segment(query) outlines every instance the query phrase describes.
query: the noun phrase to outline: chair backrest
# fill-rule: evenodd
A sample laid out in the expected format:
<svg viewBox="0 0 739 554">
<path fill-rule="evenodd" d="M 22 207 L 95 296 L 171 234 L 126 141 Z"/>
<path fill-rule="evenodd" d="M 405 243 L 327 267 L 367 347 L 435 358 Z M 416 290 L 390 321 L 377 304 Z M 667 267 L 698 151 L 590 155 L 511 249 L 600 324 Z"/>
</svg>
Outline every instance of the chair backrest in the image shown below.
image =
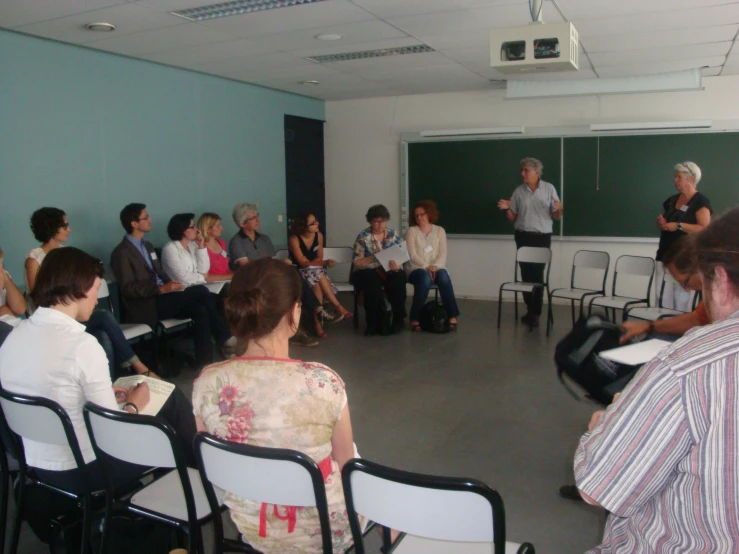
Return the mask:
<svg viewBox="0 0 739 554">
<path fill-rule="evenodd" d="M 516 268 L 514 269 L 515 281 L 523 280 L 518 278 L 519 267 L 519 263 L 529 263 L 546 264 L 544 284 L 545 283 L 548 287 L 552 253 L 550 248 L 538 247 L 531 247 L 523 246 L 517 250 L 516 261 Z"/>
<path fill-rule="evenodd" d="M 656 264 L 654 259 L 648 257 L 627 255 L 622 255 L 617 259 L 613 277 L 612 294 L 617 296 L 617 281 L 619 275 L 627 275 L 635 277 L 643 277 L 648 278 L 648 283 L 643 298 L 648 299 L 650 295 L 649 292 L 651 290 Z"/>
<path fill-rule="evenodd" d="M 283 260 L 289 258 L 289 250 L 285 249 L 279 249 L 281 250 L 277 250 L 275 254 L 275 258 L 279 260 Z"/>
<path fill-rule="evenodd" d="M 331 259 L 337 262 L 333 268 L 327 268 L 327 273 L 330 279 L 335 283 L 349 283 L 353 259 L 353 248 L 349 247 L 324 247 L 323 251 L 324 259 Z"/>
<path fill-rule="evenodd" d="M 101 284 L 98 290 L 97 297 L 98 300 L 104 299 L 109 297 L 110 295 L 108 284 L 106 280 L 105 279 L 101 279 Z"/>
<path fill-rule="evenodd" d="M 58 403 L 46 398 L 29 396 L 10 392 L 0 388 L 0 405 L 8 428 L 19 437 L 41 443 L 55 445 L 69 445 L 78 468 L 86 465 L 85 464 L 71 420 L 66 412 Z"/>
<path fill-rule="evenodd" d="M 503 503 L 498 493 L 483 483 L 472 479 L 431 476 L 412 473 L 389 468 L 366 460 L 352 459 L 343 467 L 342 476 L 347 508 L 357 553 L 364 554 L 362 536 L 357 515 L 361 515 L 384 526 L 415 535 L 431 539 L 466 542 L 493 542 L 493 554 L 503 554 L 505 549 L 505 523 Z"/>
<path fill-rule="evenodd" d="M 602 279 L 602 284 L 598 290 L 604 291 L 610 262 L 610 256 L 607 252 L 599 251 L 579 250 L 575 255 L 573 259 L 573 264 L 571 280 L 571 288 L 577 288 L 576 277 L 579 269 L 584 269 L 599 270 L 603 272 Z"/>
<path fill-rule="evenodd" d="M 202 432 L 195 436 L 195 452 L 208 497 L 213 508 L 211 497 L 215 499 L 212 489 L 212 484 L 245 499 L 271 504 L 293 506 L 314 506 L 318 509 L 323 539 L 324 552 L 332 553 L 330 521 L 323 477 L 320 470 L 314 461 L 300 452 L 292 450 L 261 447 L 227 441 Z"/>
<path fill-rule="evenodd" d="M 88 401 L 84 409 L 84 417 L 94 449 L 114 458 L 130 463 L 154 467 L 173 468 L 177 466 L 175 450 L 173 442 L 174 431 L 164 422 L 156 417 L 130 414 L 123 411 L 108 410 Z"/>
</svg>

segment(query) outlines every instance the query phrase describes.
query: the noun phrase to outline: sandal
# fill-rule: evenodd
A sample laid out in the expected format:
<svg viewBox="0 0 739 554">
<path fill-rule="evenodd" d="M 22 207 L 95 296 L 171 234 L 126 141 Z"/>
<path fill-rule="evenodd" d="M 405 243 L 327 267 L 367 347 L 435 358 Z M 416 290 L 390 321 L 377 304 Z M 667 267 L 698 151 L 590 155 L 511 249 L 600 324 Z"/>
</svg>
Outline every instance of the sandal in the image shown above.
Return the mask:
<svg viewBox="0 0 739 554">
<path fill-rule="evenodd" d="M 422 332 L 422 330 L 419 322 L 411 322 L 411 331 L 414 332 Z"/>
<path fill-rule="evenodd" d="M 451 323 L 451 322 L 447 325 L 449 325 L 449 331 L 455 331 L 457 330 L 458 322 L 455 322 Z"/>
</svg>

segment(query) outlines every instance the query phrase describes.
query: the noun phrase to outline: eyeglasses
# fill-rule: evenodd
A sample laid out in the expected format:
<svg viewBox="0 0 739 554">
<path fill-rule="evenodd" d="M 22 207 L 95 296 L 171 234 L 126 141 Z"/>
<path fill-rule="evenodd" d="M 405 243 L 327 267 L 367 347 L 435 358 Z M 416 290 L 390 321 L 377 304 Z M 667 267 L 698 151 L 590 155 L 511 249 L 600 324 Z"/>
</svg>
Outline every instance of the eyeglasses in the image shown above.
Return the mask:
<svg viewBox="0 0 739 554">
<path fill-rule="evenodd" d="M 198 227 L 194 224 L 191 225 L 187 228 L 190 229 L 196 230 L 197 228 Z"/>
<path fill-rule="evenodd" d="M 319 222 L 317 219 L 312 222 L 308 222 L 307 225 L 308 226 L 310 226 L 315 225 L 319 223 Z"/>
<path fill-rule="evenodd" d="M 416 213 L 415 216 L 417 218 L 422 217 L 427 215 L 427 213 L 425 212 L 421 213 Z"/>
<path fill-rule="evenodd" d="M 139 221 L 144 221 L 151 220 L 151 216 L 145 216 L 147 217 L 140 218 L 135 221 L 141 222 Z"/>
<path fill-rule="evenodd" d="M 385 219 L 373 219 L 370 223 L 373 225 L 378 225 L 387 223 Z"/>
<path fill-rule="evenodd" d="M 260 218 L 260 214 L 258 213 L 252 217 L 246 219 L 245 222 L 248 222 L 253 220 L 258 219 Z"/>
<path fill-rule="evenodd" d="M 69 225 L 68 221 L 67 223 L 63 223 L 60 227 L 60 229 L 68 229 L 70 225 Z"/>
</svg>

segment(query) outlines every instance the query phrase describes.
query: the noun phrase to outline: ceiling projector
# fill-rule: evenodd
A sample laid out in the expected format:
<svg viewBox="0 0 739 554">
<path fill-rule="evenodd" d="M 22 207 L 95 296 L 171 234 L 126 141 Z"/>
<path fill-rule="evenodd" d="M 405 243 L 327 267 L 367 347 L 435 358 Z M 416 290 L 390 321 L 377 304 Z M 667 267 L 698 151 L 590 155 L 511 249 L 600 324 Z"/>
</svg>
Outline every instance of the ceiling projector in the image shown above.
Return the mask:
<svg viewBox="0 0 739 554">
<path fill-rule="evenodd" d="M 490 36 L 491 67 L 504 74 L 515 74 L 578 71 L 579 46 L 578 33 L 571 22 L 547 24 L 534 22 L 525 26 L 504 28 L 491 31 Z"/>
</svg>

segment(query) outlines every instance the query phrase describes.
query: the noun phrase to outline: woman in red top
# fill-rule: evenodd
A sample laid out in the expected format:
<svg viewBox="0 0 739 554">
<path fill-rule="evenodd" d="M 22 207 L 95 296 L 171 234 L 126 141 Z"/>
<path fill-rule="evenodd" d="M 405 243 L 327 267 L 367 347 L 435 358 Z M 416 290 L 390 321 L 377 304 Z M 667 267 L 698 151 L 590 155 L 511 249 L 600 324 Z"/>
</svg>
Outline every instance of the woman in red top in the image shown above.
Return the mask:
<svg viewBox="0 0 739 554">
<path fill-rule="evenodd" d="M 197 224 L 201 234 L 204 237 L 210 261 L 210 269 L 208 273 L 216 275 L 226 275 L 233 276 L 230 266 L 227 247 L 225 243 L 220 237 L 222 233 L 223 229 L 220 216 L 214 213 L 208 212 L 204 212 L 200 217 Z"/>
</svg>

